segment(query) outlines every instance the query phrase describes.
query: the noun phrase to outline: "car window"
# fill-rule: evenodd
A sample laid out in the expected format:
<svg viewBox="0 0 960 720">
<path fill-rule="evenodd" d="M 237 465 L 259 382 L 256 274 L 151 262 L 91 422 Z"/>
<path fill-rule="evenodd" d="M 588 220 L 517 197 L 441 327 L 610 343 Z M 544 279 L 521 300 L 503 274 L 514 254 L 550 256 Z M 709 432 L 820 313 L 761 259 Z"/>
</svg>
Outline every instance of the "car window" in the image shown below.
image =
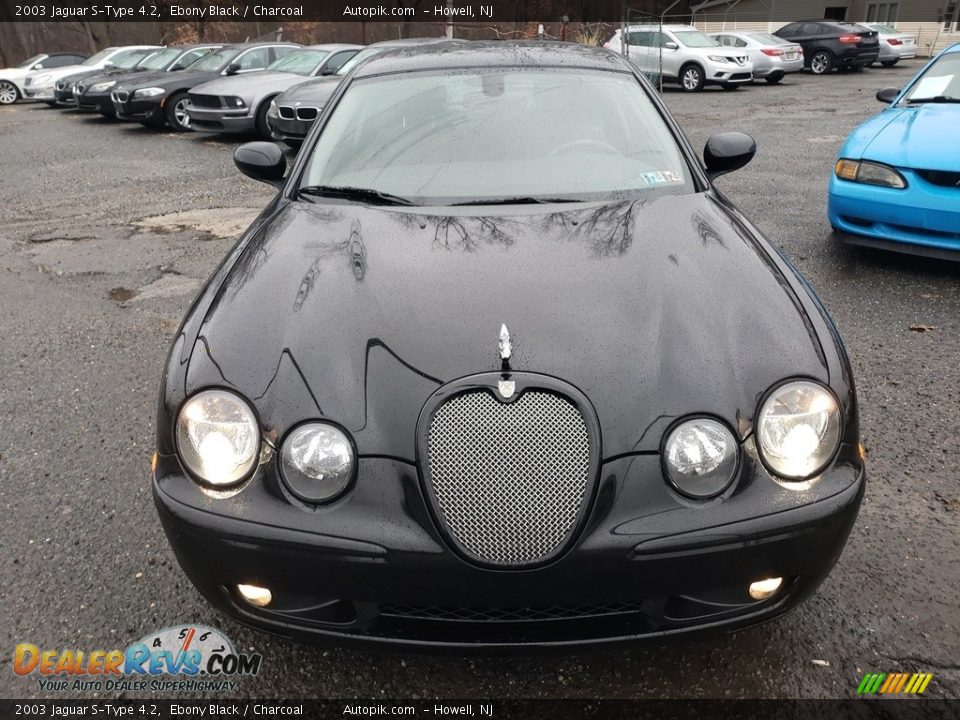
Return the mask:
<svg viewBox="0 0 960 720">
<path fill-rule="evenodd" d="M 104 60 L 117 50 L 115 48 L 111 47 L 103 50 L 86 59 L 82 64 L 84 66 L 90 66 L 99 64 L 103 60 Z"/>
<path fill-rule="evenodd" d="M 643 47 L 651 47 L 653 44 L 653 34 L 645 31 L 632 31 L 627 34 L 627 44 L 629 45 Z"/>
<path fill-rule="evenodd" d="M 798 34 L 799 24 L 793 23 L 777 30 L 775 34 L 781 37 L 792 37 Z"/>
<path fill-rule="evenodd" d="M 237 49 L 227 47 L 207 54 L 197 60 L 188 66 L 189 71 L 201 71 L 205 72 L 214 71 L 219 71 L 232 61 L 237 56 Z"/>
<path fill-rule="evenodd" d="M 346 75 L 357 65 L 367 59 L 381 52 L 391 48 L 383 47 L 368 47 L 356 54 L 349 60 L 337 71 L 336 75 Z"/>
<path fill-rule="evenodd" d="M 271 48 L 271 62 L 285 57 L 295 51 L 301 50 L 300 48 L 295 46 L 275 46 Z"/>
<path fill-rule="evenodd" d="M 905 96 L 903 102 L 914 102 L 925 101 L 938 98 L 960 101 L 960 53 L 952 53 L 942 56 L 934 62 L 919 76 Z"/>
<path fill-rule="evenodd" d="M 265 69 L 270 63 L 270 49 L 265 47 L 251 49 L 242 54 L 235 60 L 231 64 L 239 65 L 239 71 L 249 71 L 261 69 Z"/>
<path fill-rule="evenodd" d="M 181 51 L 176 48 L 168 48 L 155 52 L 142 60 L 137 67 L 141 69 L 158 70 L 165 68 L 170 63 L 177 58 Z"/>
<path fill-rule="evenodd" d="M 330 52 L 323 50 L 319 50 L 303 49 L 289 54 L 273 62 L 268 69 L 277 72 L 285 72 L 307 76 L 314 72 Z"/>
<path fill-rule="evenodd" d="M 324 69 L 332 73 L 337 72 L 342 66 L 346 62 L 355 55 L 359 51 L 351 49 L 336 53 L 325 62 Z"/>
<path fill-rule="evenodd" d="M 717 41 L 701 32 L 696 30 L 685 30 L 683 31 L 674 31 L 674 34 L 680 43 L 687 47 L 694 48 L 716 47 L 720 45 Z"/>
<path fill-rule="evenodd" d="M 75 64 L 74 60 L 72 56 L 50 56 L 41 63 L 45 69 L 64 67 Z"/>
<path fill-rule="evenodd" d="M 358 79 L 351 84 L 333 110 L 310 154 L 301 185 L 360 188 L 398 195 L 422 204 L 446 204 L 524 198 L 608 199 L 662 193 L 683 193 L 693 191 L 691 174 L 672 134 L 639 82 L 631 74 L 568 69 L 547 72 L 511 69 L 464 69 L 453 73 L 421 72 Z"/>
<path fill-rule="evenodd" d="M 726 46 L 732 46 L 735 40 L 732 36 L 726 35 L 717 35 L 713 36 L 721 45 Z"/>
</svg>

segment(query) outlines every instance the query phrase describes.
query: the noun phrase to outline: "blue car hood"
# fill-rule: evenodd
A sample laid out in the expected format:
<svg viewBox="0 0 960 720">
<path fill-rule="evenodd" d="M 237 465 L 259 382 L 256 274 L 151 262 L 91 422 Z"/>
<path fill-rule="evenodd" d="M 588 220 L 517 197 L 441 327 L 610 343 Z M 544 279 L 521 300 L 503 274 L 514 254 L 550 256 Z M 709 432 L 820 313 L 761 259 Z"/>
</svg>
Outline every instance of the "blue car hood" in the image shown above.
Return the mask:
<svg viewBox="0 0 960 720">
<path fill-rule="evenodd" d="M 923 105 L 889 109 L 872 118 L 857 128 L 848 139 L 841 154 L 845 157 L 873 160 L 903 168 L 955 171 L 960 164 L 960 144 L 944 141 L 953 136 L 960 125 L 960 105 L 927 103 Z"/>
</svg>

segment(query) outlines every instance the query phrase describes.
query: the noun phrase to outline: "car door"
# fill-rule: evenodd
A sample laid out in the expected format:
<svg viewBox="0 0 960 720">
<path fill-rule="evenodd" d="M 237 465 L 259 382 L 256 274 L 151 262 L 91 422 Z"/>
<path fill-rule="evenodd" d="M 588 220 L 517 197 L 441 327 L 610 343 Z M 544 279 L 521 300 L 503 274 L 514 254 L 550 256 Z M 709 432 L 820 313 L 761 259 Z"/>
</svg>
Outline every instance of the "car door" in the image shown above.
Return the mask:
<svg viewBox="0 0 960 720">
<path fill-rule="evenodd" d="M 231 63 L 231 67 L 235 65 L 239 67 L 236 74 L 251 72 L 264 69 L 270 64 L 271 60 L 270 47 L 258 47 L 247 50 L 240 55 Z"/>
<path fill-rule="evenodd" d="M 660 60 L 661 72 L 664 77 L 675 78 L 679 76 L 680 67 L 683 61 L 684 53 L 683 51 L 684 47 L 675 36 L 667 31 L 661 30 L 653 33 L 657 40 L 657 52 L 660 53 Z"/>
</svg>

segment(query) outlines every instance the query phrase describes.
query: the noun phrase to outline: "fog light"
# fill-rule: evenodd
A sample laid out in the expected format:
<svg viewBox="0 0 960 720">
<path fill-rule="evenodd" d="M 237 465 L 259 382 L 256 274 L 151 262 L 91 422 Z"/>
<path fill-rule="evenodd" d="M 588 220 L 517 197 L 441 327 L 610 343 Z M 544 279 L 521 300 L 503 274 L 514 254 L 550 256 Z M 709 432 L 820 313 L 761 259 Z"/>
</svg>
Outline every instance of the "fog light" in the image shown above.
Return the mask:
<svg viewBox="0 0 960 720">
<path fill-rule="evenodd" d="M 783 582 L 783 578 L 777 577 L 757 581 L 750 584 L 749 589 L 749 594 L 752 599 L 757 600 L 764 600 L 775 594 L 780 588 Z"/>
<path fill-rule="evenodd" d="M 259 607 L 264 607 L 270 604 L 272 600 L 272 594 L 269 589 L 257 586 L 244 584 L 237 584 L 237 590 L 244 599 L 250 604 Z"/>
</svg>

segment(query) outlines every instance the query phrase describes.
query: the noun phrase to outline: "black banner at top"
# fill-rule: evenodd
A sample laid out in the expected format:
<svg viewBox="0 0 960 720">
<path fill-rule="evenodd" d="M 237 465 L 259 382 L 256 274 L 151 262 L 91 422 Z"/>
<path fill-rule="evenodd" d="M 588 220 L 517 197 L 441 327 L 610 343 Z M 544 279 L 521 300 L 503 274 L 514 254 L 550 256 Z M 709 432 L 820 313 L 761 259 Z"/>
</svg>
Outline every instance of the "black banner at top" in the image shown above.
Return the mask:
<svg viewBox="0 0 960 720">
<path fill-rule="evenodd" d="M 169 22 L 192 21 L 217 22 L 360 22 L 547 23 L 634 22 L 646 18 L 661 18 L 674 22 L 696 20 L 732 23 L 751 22 L 781 23 L 804 19 L 837 19 L 838 3 L 827 0 L 810 0 L 804 4 L 803 17 L 788 15 L 796 10 L 798 3 L 773 3 L 766 0 L 531 0 L 22 0 L 0 0 L 0 22 Z M 941 23 L 946 33 L 956 32 L 951 15 L 956 14 L 957 4 L 940 0 L 899 0 L 896 21 Z M 847 21 L 867 21 L 870 1 L 845 9 Z M 884 20 L 888 20 L 889 3 L 884 3 Z"/>
</svg>

